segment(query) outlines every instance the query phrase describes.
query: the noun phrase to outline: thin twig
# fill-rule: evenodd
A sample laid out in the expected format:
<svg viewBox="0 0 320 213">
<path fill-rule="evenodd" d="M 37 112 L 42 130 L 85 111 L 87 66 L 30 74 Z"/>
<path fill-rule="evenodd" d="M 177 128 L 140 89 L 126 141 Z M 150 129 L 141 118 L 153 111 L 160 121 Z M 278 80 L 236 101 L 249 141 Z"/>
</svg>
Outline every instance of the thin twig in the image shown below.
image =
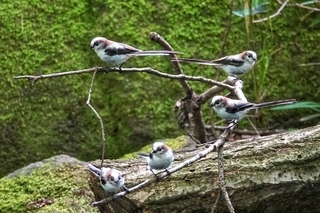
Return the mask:
<svg viewBox="0 0 320 213">
<path fill-rule="evenodd" d="M 216 85 L 225 89 L 232 90 L 234 89 L 233 86 L 228 85 L 224 83 L 199 76 L 188 76 L 183 74 L 175 75 L 160 72 L 149 67 L 145 67 L 147 68 L 122 68 L 123 73 L 147 73 L 155 75 L 160 77 L 172 79 L 180 79 L 192 81 L 197 81 L 211 84 Z M 42 79 L 58 77 L 63 77 L 63 76 L 79 74 L 86 73 L 95 72 L 107 72 L 105 73 L 114 72 L 118 72 L 121 70 L 118 68 L 114 68 L 108 69 L 104 67 L 93 67 L 95 68 L 91 68 L 82 70 L 70 71 L 55 73 L 40 75 L 32 75 L 16 76 L 12 78 L 17 79 L 27 79 L 34 83 L 33 84 L 38 80 Z"/>
<path fill-rule="evenodd" d="M 214 204 L 211 210 L 211 213 L 212 213 L 216 212 L 218 205 L 221 195 L 221 190 L 218 190 L 218 193 Z"/>
<path fill-rule="evenodd" d="M 295 3 L 294 6 L 299 7 L 305 9 L 312 10 L 310 11 L 315 11 L 319 12 L 320 10 L 319 8 L 310 7 L 297 3 Z"/>
<path fill-rule="evenodd" d="M 192 140 L 198 144 L 200 144 L 202 143 L 198 140 L 185 129 L 182 129 Z"/>
<path fill-rule="evenodd" d="M 320 62 L 316 62 L 314 63 L 300 64 L 297 66 L 320 66 Z"/>
<path fill-rule="evenodd" d="M 260 135 L 258 130 L 249 117 L 246 117 L 252 127 L 258 136 L 260 137 L 262 135 Z"/>
<path fill-rule="evenodd" d="M 157 178 L 148 179 L 137 185 L 133 187 L 128 189 L 128 193 L 127 191 L 123 191 L 117 194 L 112 197 L 107 198 L 100 201 L 95 202 L 91 205 L 97 206 L 101 205 L 105 205 L 111 202 L 115 199 L 126 195 L 127 194 L 142 188 L 150 184 L 158 181 L 166 177 L 170 174 L 174 173 L 194 163 L 205 156 L 214 151 L 225 143 L 226 138 L 228 138 L 232 131 L 235 129 L 236 125 L 235 126 L 223 132 L 220 137 L 216 142 L 212 144 L 206 149 L 200 152 L 196 155 L 195 156 L 188 159 L 176 166 L 170 169 L 168 169 L 169 173 L 165 172 L 160 175 L 159 174 Z"/>
<path fill-rule="evenodd" d="M 105 152 L 105 142 L 106 144 L 105 135 L 104 126 L 103 121 L 100 115 L 99 114 L 90 103 L 92 91 L 94 81 L 97 71 L 94 71 L 90 85 L 88 96 L 88 98 L 86 102 L 86 105 L 90 107 L 91 109 L 95 114 L 99 120 L 100 121 L 101 129 L 102 147 L 101 165 L 101 168 L 103 165 L 104 158 Z"/>
<path fill-rule="evenodd" d="M 277 12 L 265 18 L 260 19 L 251 21 L 254 23 L 256 23 L 263 22 L 271 19 L 281 14 L 281 12 L 287 4 L 289 1 L 290 0 L 286 0 L 277 11 Z"/>
<path fill-rule="evenodd" d="M 311 7 L 306 6 L 298 3 L 294 3 L 292 4 L 287 4 L 287 6 L 292 6 L 299 7 L 305 9 L 311 10 L 312 12 L 315 11 L 320 11 L 320 10 L 319 8 Z M 278 4 L 281 4 L 279 5 L 284 4 L 279 0 L 277 0 Z M 314 0 L 314 3 L 319 3 L 320 1 L 316 0 Z"/>
<path fill-rule="evenodd" d="M 219 184 L 222 195 L 223 195 L 230 213 L 235 213 L 234 208 L 231 202 L 227 191 L 225 185 L 224 168 L 223 148 L 222 146 L 221 146 L 219 147 L 218 148 L 218 161 L 219 179 Z"/>
</svg>

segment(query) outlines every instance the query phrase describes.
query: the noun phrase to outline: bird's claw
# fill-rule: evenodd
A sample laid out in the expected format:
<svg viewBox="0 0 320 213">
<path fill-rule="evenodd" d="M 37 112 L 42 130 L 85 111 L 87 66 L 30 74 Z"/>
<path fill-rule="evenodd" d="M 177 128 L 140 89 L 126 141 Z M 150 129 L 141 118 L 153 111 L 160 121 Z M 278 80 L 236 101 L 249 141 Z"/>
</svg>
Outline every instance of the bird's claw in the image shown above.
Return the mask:
<svg viewBox="0 0 320 213">
<path fill-rule="evenodd" d="M 171 174 L 171 172 L 167 169 L 165 169 L 166 172 L 169 177 Z"/>
<path fill-rule="evenodd" d="M 130 190 L 124 185 L 121 187 L 128 193 L 130 193 Z"/>
<path fill-rule="evenodd" d="M 237 126 L 239 122 L 238 121 L 238 120 L 232 120 L 229 124 L 227 128 L 230 132 L 234 126 L 235 128 L 236 124 Z"/>
<path fill-rule="evenodd" d="M 155 175 L 157 182 L 160 180 L 158 176 L 154 173 L 152 169 L 151 168 L 151 172 Z"/>
<path fill-rule="evenodd" d="M 111 67 L 110 66 L 106 66 L 104 69 L 104 72 L 108 73 L 110 71 Z"/>
</svg>

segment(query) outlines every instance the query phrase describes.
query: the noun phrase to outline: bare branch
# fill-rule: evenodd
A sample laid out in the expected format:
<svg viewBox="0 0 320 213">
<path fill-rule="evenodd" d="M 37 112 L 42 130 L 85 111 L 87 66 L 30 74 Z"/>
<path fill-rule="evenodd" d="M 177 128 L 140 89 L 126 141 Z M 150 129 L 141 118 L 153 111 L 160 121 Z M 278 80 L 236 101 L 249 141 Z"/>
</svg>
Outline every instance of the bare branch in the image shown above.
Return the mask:
<svg viewBox="0 0 320 213">
<path fill-rule="evenodd" d="M 106 143 L 104 127 L 103 121 L 100 115 L 99 114 L 90 103 L 92 91 L 94 81 L 95 77 L 97 71 L 94 71 L 91 82 L 88 95 L 88 98 L 86 102 L 86 105 L 90 107 L 91 109 L 95 114 L 100 122 L 101 128 L 102 147 L 101 167 L 102 167 L 104 159 L 105 151 L 105 143 Z"/>
<path fill-rule="evenodd" d="M 209 83 L 230 90 L 230 91 L 234 89 L 234 87 L 221 82 L 202 77 L 203 76 L 188 76 L 183 74 L 175 75 L 160 72 L 149 67 L 145 67 L 147 68 L 122 68 L 123 73 L 147 73 L 155 75 L 160 77 L 172 79 L 179 79 L 193 81 L 197 81 L 205 83 Z M 17 79 L 27 79 L 34 83 L 39 80 L 48 78 L 61 77 L 65 76 L 86 73 L 95 72 L 107 72 L 105 73 L 114 72 L 118 72 L 121 70 L 118 68 L 113 68 L 109 69 L 104 67 L 93 67 L 95 68 L 83 69 L 85 70 L 68 71 L 64 72 L 47 74 L 43 75 L 32 75 L 16 76 L 12 78 Z"/>
<path fill-rule="evenodd" d="M 243 81 L 239 79 L 236 79 L 234 85 L 234 90 L 232 91 L 239 99 L 240 100 L 247 102 L 247 100 L 242 90 L 243 86 Z"/>
<path fill-rule="evenodd" d="M 320 62 L 316 62 L 314 63 L 300 64 L 297 66 L 319 66 L 320 64 Z"/>
<path fill-rule="evenodd" d="M 150 38 L 151 40 L 156 42 L 166 50 L 170 50 L 172 51 L 174 50 L 168 42 L 156 32 L 151 32 L 150 34 Z M 171 61 L 174 67 L 175 72 L 178 74 L 184 74 L 181 68 L 180 64 L 177 59 L 178 59 L 176 55 L 174 54 L 171 55 L 172 59 Z M 182 86 L 184 90 L 187 95 L 191 96 L 192 92 L 192 90 L 187 81 L 184 80 L 186 79 L 180 79 L 179 81 Z"/>
<path fill-rule="evenodd" d="M 201 142 L 203 143 L 207 142 L 206 132 L 205 129 L 205 125 L 202 114 L 201 108 L 195 103 L 194 102 L 193 113 L 193 120 L 195 124 L 194 127 L 194 134 L 197 139 Z"/>
<path fill-rule="evenodd" d="M 235 213 L 234 208 L 231 202 L 227 191 L 225 185 L 226 185 L 225 181 L 224 172 L 224 164 L 223 151 L 223 147 L 221 146 L 222 147 L 218 147 L 218 161 L 219 179 L 219 184 L 221 192 L 224 197 L 228 208 L 230 213 Z"/>
<path fill-rule="evenodd" d="M 235 85 L 231 88 L 233 88 L 233 90 L 228 90 L 232 92 L 241 100 L 247 101 L 242 91 L 243 83 L 240 79 L 236 78 L 237 77 L 227 76 L 229 77 L 225 80 L 221 82 L 221 83 L 229 85 Z M 198 96 L 197 101 L 196 99 L 197 104 L 201 105 L 210 99 L 214 96 L 222 92 L 225 88 L 221 87 L 217 85 L 218 86 L 214 86 L 208 90 Z"/>
<path fill-rule="evenodd" d="M 31 81 L 32 85 L 34 85 L 38 80 L 48 78 L 61 77 L 69 75 L 74 75 L 78 74 L 94 72 L 97 71 L 97 72 L 105 70 L 105 68 L 99 67 L 93 67 L 95 68 L 91 68 L 82 70 L 71 71 L 55 73 L 40 75 L 35 75 L 37 76 L 32 75 L 16 76 L 12 77 L 15 79 L 22 79 L 26 78 L 27 80 Z"/>
<path fill-rule="evenodd" d="M 211 210 L 211 213 L 212 213 L 216 212 L 218 205 L 221 195 L 221 190 L 219 190 L 214 204 Z"/>
<path fill-rule="evenodd" d="M 251 22 L 256 23 L 263 22 L 273 18 L 281 14 L 281 12 L 287 4 L 289 1 L 290 0 L 286 0 L 281 6 L 276 13 L 273 14 L 268 17 L 262 19 L 254 20 Z"/>
<path fill-rule="evenodd" d="M 299 7 L 305 9 L 312 10 L 310 11 L 315 11 L 319 12 L 320 10 L 319 8 L 315 8 L 306 6 L 298 3 L 295 3 L 294 6 Z"/>
<path fill-rule="evenodd" d="M 298 3 L 295 3 L 291 4 L 287 4 L 287 6 L 292 6 L 299 7 L 305 9 L 307 9 L 311 11 L 318 11 L 316 12 L 320 11 L 320 10 L 319 8 L 311 7 L 306 6 Z M 277 0 L 278 4 L 281 4 L 279 5 L 284 4 L 279 0 Z M 313 2 L 315 3 L 319 3 L 320 1 L 316 0 Z"/>
</svg>

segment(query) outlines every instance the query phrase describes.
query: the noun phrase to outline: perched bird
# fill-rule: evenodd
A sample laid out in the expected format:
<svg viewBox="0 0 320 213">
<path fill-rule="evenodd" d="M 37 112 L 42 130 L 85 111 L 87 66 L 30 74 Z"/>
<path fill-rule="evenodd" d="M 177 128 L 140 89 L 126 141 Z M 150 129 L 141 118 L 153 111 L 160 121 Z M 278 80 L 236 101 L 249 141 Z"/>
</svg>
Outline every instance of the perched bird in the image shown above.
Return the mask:
<svg viewBox="0 0 320 213">
<path fill-rule="evenodd" d="M 152 147 L 152 150 L 150 154 L 146 154 L 142 153 L 138 154 L 140 156 L 146 158 L 147 162 L 148 165 L 152 173 L 157 177 L 153 170 L 161 170 L 165 169 L 168 174 L 170 174 L 170 173 L 167 169 L 173 161 L 174 159 L 174 155 L 172 151 L 168 146 L 161 142 L 155 142 Z"/>
<path fill-rule="evenodd" d="M 253 51 L 249 50 L 235 55 L 226 56 L 212 61 L 196 59 L 192 59 L 180 58 L 176 60 L 180 62 L 195 63 L 205 65 L 207 65 L 214 66 L 223 70 L 229 75 L 238 76 L 238 75 L 242 75 L 246 73 L 253 68 L 254 65 L 257 60 L 257 54 Z"/>
<path fill-rule="evenodd" d="M 100 169 L 96 167 L 91 164 L 87 163 L 86 166 L 88 170 L 98 177 L 99 177 L 101 185 L 105 191 L 112 194 L 117 192 L 118 191 L 123 188 L 124 190 L 129 191 L 124 185 L 125 181 L 124 175 L 119 171 L 118 170 L 104 167 L 100 167 L 102 168 Z"/>
<path fill-rule="evenodd" d="M 220 117 L 230 121 L 233 120 L 239 121 L 249 110 L 279 105 L 290 104 L 297 102 L 296 99 L 290 99 L 274 101 L 266 102 L 257 104 L 228 98 L 223 96 L 214 96 L 212 100 L 210 105 Z"/>
<path fill-rule="evenodd" d="M 145 51 L 138 49 L 123 43 L 120 43 L 113 41 L 107 39 L 102 37 L 97 37 L 92 40 L 90 44 L 90 48 L 95 50 L 96 54 L 100 57 L 101 60 L 108 63 L 110 68 L 111 67 L 119 67 L 119 68 L 121 72 L 121 66 L 132 56 L 150 56 L 161 55 L 159 56 L 174 54 L 180 54 L 180 52 L 163 50 Z"/>
</svg>

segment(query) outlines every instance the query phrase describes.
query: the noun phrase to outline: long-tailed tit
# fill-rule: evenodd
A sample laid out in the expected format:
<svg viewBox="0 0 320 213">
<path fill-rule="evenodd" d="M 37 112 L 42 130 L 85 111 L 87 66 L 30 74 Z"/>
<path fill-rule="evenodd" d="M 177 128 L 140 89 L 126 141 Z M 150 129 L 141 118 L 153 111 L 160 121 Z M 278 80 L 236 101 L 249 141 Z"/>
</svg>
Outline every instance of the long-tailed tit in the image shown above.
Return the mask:
<svg viewBox="0 0 320 213">
<path fill-rule="evenodd" d="M 168 146 L 161 142 L 155 142 L 152 147 L 152 150 L 150 154 L 139 153 L 138 155 L 147 159 L 147 163 L 152 173 L 157 177 L 153 170 L 161 170 L 165 169 L 168 174 L 170 174 L 170 173 L 167 169 L 173 161 L 174 159 L 174 155 L 172 151 Z"/>
<path fill-rule="evenodd" d="M 253 68 L 254 65 L 257 60 L 257 54 L 253 51 L 248 50 L 238 54 L 234 55 L 227 56 L 214 60 L 210 61 L 206 60 L 194 59 L 179 58 L 177 61 L 181 62 L 194 63 L 205 65 L 207 65 L 214 66 L 223 70 L 229 75 L 233 75 L 235 76 L 242 75 L 246 73 Z"/>
<path fill-rule="evenodd" d="M 87 163 L 86 166 L 88 170 L 98 177 L 99 177 L 101 185 L 106 192 L 113 194 L 123 188 L 124 190 L 129 191 L 124 185 L 125 181 L 124 175 L 118 170 L 104 167 L 100 167 L 102 168 L 100 169 L 96 167 L 91 164 Z"/>
<path fill-rule="evenodd" d="M 121 70 L 121 66 L 132 56 L 156 56 L 156 55 L 160 56 L 174 54 L 180 54 L 180 52 L 163 50 L 145 51 L 138 49 L 126 44 L 113 41 L 107 39 L 102 37 L 97 37 L 92 40 L 90 44 L 90 48 L 95 50 L 96 54 L 100 57 L 101 60 L 108 63 L 110 68 L 111 67 L 119 67 L 120 71 Z"/>
<path fill-rule="evenodd" d="M 292 99 L 273 101 L 261 103 L 256 104 L 239 100 L 232 99 L 222 96 L 214 96 L 212 100 L 210 105 L 220 117 L 230 121 L 233 120 L 239 121 L 249 110 L 279 105 L 290 104 L 297 102 L 296 99 Z"/>
</svg>

